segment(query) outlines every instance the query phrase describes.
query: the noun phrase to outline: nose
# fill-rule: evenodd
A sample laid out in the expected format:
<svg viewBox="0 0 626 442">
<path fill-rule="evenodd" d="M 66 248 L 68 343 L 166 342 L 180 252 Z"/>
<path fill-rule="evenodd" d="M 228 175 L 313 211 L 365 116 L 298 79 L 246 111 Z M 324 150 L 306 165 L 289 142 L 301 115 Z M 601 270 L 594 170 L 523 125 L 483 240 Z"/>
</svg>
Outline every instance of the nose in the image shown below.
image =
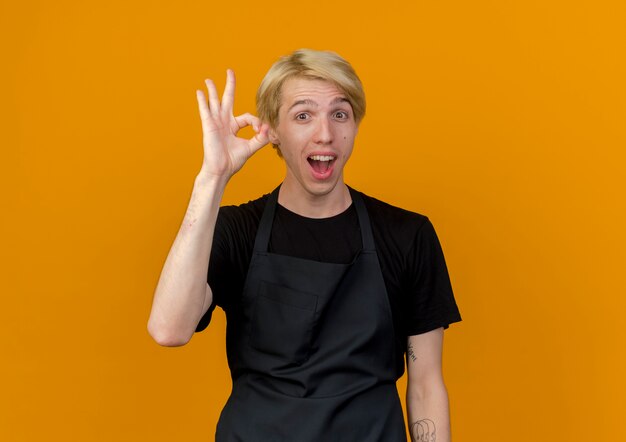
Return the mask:
<svg viewBox="0 0 626 442">
<path fill-rule="evenodd" d="M 315 130 L 313 141 L 318 144 L 329 144 L 333 141 L 333 136 L 331 122 L 326 118 L 322 118 L 318 120 Z"/>
</svg>

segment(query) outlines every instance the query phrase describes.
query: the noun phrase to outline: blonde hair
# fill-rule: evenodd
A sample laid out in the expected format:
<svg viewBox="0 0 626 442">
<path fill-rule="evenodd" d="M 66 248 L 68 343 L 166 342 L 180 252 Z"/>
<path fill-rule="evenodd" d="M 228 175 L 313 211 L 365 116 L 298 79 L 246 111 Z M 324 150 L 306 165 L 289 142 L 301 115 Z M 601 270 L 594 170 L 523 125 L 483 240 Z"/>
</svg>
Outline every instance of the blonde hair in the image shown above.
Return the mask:
<svg viewBox="0 0 626 442">
<path fill-rule="evenodd" d="M 365 96 L 361 82 L 351 65 L 339 55 L 330 51 L 320 51 L 308 49 L 299 49 L 288 55 L 282 57 L 272 65 L 259 86 L 256 97 L 257 115 L 261 120 L 268 123 L 272 128 L 276 128 L 278 124 L 282 87 L 285 81 L 291 78 L 304 78 L 328 81 L 336 85 L 339 90 L 344 93 L 352 108 L 357 126 L 365 115 L 366 105 Z"/>
</svg>

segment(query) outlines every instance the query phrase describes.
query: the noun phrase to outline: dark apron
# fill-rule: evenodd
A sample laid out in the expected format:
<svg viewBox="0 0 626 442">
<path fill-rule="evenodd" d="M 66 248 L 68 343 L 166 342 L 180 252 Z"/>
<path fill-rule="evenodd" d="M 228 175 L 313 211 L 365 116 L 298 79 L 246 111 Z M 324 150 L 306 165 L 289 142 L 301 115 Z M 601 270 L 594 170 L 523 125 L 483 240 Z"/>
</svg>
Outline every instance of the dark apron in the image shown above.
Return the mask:
<svg viewBox="0 0 626 442">
<path fill-rule="evenodd" d="M 374 243 L 369 217 L 360 194 L 350 188 L 362 233 L 363 249 L 350 264 L 327 263 L 268 253 L 268 247 L 278 196 L 278 187 L 270 196 L 260 222 L 241 302 L 227 309 L 227 355 L 233 381 L 233 390 L 221 414 L 216 431 L 216 442 L 292 441 L 303 442 L 360 441 L 406 442 L 403 414 L 396 387 L 394 327 L 388 298 Z"/>
</svg>

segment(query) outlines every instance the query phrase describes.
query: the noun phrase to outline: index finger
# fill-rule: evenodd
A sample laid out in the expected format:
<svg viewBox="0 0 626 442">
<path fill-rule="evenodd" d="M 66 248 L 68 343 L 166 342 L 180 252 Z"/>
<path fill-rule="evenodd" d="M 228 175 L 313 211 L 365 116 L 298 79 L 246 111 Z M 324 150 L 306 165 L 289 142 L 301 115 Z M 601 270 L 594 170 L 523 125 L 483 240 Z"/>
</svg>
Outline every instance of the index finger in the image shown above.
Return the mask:
<svg viewBox="0 0 626 442">
<path fill-rule="evenodd" d="M 234 73 L 231 69 L 227 69 L 227 78 L 225 87 L 222 99 L 222 110 L 227 113 L 232 114 L 233 105 L 234 101 L 235 87 L 235 77 Z"/>
</svg>

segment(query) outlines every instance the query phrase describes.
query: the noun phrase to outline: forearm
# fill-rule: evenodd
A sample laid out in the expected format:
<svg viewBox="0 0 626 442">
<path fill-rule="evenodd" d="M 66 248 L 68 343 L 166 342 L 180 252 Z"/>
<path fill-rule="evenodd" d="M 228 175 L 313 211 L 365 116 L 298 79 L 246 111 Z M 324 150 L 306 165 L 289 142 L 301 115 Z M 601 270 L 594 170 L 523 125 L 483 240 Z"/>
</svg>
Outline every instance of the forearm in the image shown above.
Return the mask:
<svg viewBox="0 0 626 442">
<path fill-rule="evenodd" d="M 181 226 L 170 250 L 161 273 L 154 295 L 152 308 L 148 324 L 149 333 L 160 345 L 175 346 L 186 344 L 193 335 L 196 325 L 212 301 L 211 291 L 207 284 L 207 273 L 217 215 L 225 186 L 225 180 L 211 179 L 201 173 L 196 179 L 188 207 Z"/>
<path fill-rule="evenodd" d="M 450 426 L 448 397 L 446 388 L 443 379 L 438 379 L 422 389 L 409 384 L 407 390 L 407 405 L 408 425 L 412 442 L 450 442 Z"/>
</svg>

